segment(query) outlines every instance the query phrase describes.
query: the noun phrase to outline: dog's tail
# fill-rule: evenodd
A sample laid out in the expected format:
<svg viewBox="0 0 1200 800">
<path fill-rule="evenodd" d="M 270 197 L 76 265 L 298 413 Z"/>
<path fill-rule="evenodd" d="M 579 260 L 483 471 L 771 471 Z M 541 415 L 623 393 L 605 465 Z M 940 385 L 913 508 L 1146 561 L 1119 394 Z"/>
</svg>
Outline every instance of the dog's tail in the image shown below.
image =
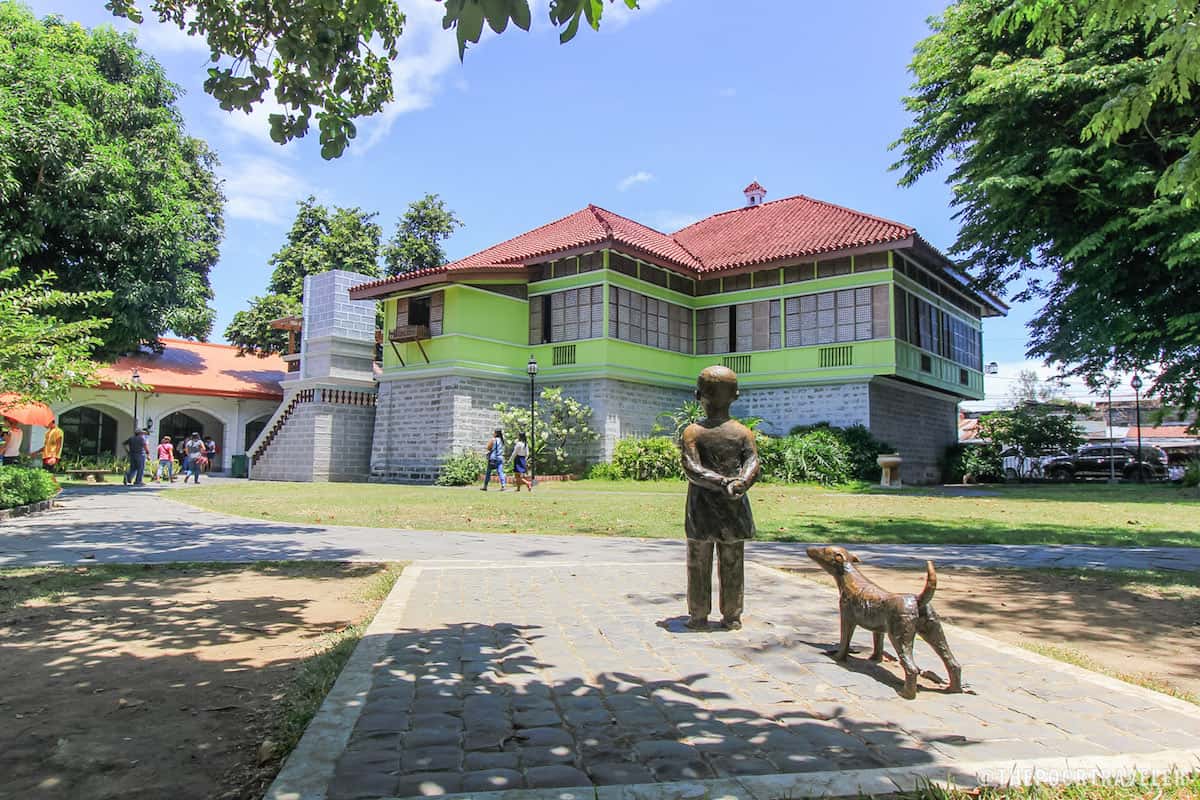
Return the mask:
<svg viewBox="0 0 1200 800">
<path fill-rule="evenodd" d="M 937 586 L 937 577 L 932 560 L 927 562 L 927 566 L 926 585 L 917 598 L 918 607 L 925 607 L 931 602 L 935 593 Z"/>
</svg>

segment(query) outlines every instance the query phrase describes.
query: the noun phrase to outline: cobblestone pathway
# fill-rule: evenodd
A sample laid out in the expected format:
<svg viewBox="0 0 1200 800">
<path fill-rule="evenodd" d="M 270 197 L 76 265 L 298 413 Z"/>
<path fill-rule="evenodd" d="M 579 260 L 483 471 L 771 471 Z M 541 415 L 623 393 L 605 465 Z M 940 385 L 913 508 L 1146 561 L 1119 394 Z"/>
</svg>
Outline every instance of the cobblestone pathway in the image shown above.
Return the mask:
<svg viewBox="0 0 1200 800">
<path fill-rule="evenodd" d="M 824 655 L 837 639 L 836 596 L 831 588 L 761 567 L 749 569 L 746 626 L 741 632 L 684 633 L 682 564 L 419 567 L 407 603 L 381 641 L 360 712 L 343 722 L 342 751 L 326 781 L 330 800 L 673 781 L 934 765 L 951 774 L 982 762 L 1017 763 L 1042 758 L 1154 753 L 1194 746 L 1200 735 L 1200 709 L 950 628 L 949 641 L 963 667 L 968 693 L 949 695 L 925 677 L 916 701 L 900 699 L 898 666 L 866 662 L 870 634 L 858 632 L 860 651 L 847 669 Z M 916 653 L 921 667 L 945 676 L 939 660 L 920 642 Z"/>
</svg>

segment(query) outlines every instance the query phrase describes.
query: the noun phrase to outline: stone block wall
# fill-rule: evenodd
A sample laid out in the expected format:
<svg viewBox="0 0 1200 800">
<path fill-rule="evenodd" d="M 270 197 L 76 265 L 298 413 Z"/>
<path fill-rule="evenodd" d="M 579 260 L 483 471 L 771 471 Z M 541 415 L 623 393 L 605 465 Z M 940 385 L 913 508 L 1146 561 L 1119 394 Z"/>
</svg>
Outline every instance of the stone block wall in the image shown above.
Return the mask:
<svg viewBox="0 0 1200 800">
<path fill-rule="evenodd" d="M 291 414 L 256 463 L 251 463 L 250 476 L 256 480 L 299 481 L 365 481 L 369 478 L 372 439 L 375 425 L 375 406 L 362 404 L 362 398 L 370 393 L 355 392 L 359 403 L 334 401 L 333 392 L 342 391 L 344 396 L 351 393 L 340 390 L 329 389 L 328 400 L 320 388 L 313 390 L 314 401 L 296 403 Z M 285 408 L 292 401 L 289 395 L 281 408 Z M 273 419 L 264 430 L 269 431 L 274 424 Z"/>
<path fill-rule="evenodd" d="M 957 415 L 958 403 L 955 399 L 912 387 L 900 381 L 884 378 L 876 378 L 870 382 L 870 429 L 876 437 L 887 442 L 902 456 L 901 478 L 904 483 L 922 484 L 937 483 L 941 480 L 940 462 L 947 447 L 958 441 Z"/>
<path fill-rule="evenodd" d="M 761 430 L 772 435 L 786 435 L 795 426 L 825 422 L 841 427 L 859 424 L 870 426 L 870 403 L 868 382 L 857 383 L 827 384 L 743 390 L 732 408 L 732 415 L 740 417 L 761 417 L 764 421 Z"/>
</svg>

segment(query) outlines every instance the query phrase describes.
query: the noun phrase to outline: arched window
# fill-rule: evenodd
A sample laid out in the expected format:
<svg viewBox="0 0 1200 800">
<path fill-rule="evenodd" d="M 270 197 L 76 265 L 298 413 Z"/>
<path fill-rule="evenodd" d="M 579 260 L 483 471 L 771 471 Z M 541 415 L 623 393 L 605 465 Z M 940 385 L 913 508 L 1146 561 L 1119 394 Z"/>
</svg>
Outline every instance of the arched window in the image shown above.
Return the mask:
<svg viewBox="0 0 1200 800">
<path fill-rule="evenodd" d="M 244 434 L 244 451 L 248 452 L 253 444 L 266 426 L 269 420 L 268 416 L 261 419 L 251 421 L 246 424 Z"/>
<path fill-rule="evenodd" d="M 64 457 L 91 457 L 116 454 L 117 423 L 114 418 L 97 409 L 89 407 L 79 407 L 59 415 L 58 424 L 64 433 L 63 452 Z"/>
<path fill-rule="evenodd" d="M 183 412 L 175 412 L 160 420 L 158 427 L 158 437 L 170 436 L 176 447 L 194 432 L 204 436 L 208 433 L 215 433 L 211 431 L 206 432 L 204 424 L 195 418 Z"/>
</svg>

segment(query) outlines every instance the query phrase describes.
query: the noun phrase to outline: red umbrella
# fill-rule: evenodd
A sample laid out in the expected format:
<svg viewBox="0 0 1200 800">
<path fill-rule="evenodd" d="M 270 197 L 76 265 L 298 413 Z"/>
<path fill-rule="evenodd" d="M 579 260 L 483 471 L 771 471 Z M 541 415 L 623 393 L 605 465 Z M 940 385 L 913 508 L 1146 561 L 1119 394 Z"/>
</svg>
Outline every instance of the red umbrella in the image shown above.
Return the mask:
<svg viewBox="0 0 1200 800">
<path fill-rule="evenodd" d="M 20 396 L 14 393 L 2 393 L 0 397 L 0 416 L 22 425 L 45 426 L 54 420 L 55 416 L 51 408 L 41 402 L 24 402 Z"/>
</svg>

